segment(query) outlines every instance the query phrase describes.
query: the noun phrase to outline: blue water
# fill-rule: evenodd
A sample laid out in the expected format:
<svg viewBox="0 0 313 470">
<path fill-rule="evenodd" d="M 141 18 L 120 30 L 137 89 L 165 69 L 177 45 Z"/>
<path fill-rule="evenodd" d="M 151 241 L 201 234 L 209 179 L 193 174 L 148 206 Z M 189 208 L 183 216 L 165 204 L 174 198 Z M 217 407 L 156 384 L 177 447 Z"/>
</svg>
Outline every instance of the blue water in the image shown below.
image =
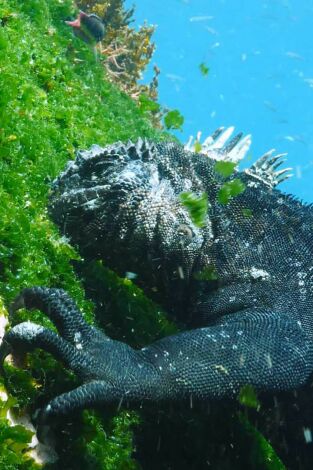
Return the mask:
<svg viewBox="0 0 313 470">
<path fill-rule="evenodd" d="M 205 136 L 218 127 L 234 125 L 238 131 L 252 134 L 253 143 L 245 166 L 249 166 L 255 159 L 271 148 L 275 148 L 278 152 L 288 152 L 287 166 L 292 166 L 294 177 L 279 186 L 285 191 L 296 195 L 307 202 L 313 202 L 313 88 L 313 0 L 283 0 L 259 1 L 243 0 L 239 2 L 232 0 L 170 0 L 164 1 L 136 0 L 135 25 L 143 24 L 144 20 L 158 26 L 153 39 L 158 48 L 152 60 L 161 70 L 159 89 L 160 103 L 170 108 L 178 108 L 185 118 L 183 132 L 178 132 L 179 139 L 184 142 L 201 130 Z M 204 62 L 210 69 L 208 76 L 202 75 L 198 66 Z M 151 68 L 146 74 L 145 79 L 151 78 Z M 127 0 L 126 5 L 130 6 L 133 2 Z"/>
</svg>

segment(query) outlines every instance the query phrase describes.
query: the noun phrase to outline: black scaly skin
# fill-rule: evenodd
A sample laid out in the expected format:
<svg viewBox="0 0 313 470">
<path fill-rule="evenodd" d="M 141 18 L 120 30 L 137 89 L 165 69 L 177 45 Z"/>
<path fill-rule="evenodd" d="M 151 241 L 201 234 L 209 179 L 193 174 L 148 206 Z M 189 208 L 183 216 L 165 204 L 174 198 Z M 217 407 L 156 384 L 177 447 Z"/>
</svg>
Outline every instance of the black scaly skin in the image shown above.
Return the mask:
<svg viewBox="0 0 313 470">
<path fill-rule="evenodd" d="M 109 338 L 99 329 L 87 325 L 71 299 L 61 290 L 36 287 L 24 290 L 12 306 L 12 311 L 24 306 L 29 309 L 40 308 L 57 326 L 60 336 L 40 326 L 27 322 L 15 326 L 6 334 L 1 349 L 3 359 L 10 349 L 29 350 L 39 347 L 52 353 L 81 378 L 81 386 L 50 401 L 41 413 L 41 422 L 48 422 L 50 417 L 64 415 L 77 409 L 116 402 L 175 401 L 192 398 L 203 401 L 236 396 L 243 385 L 250 384 L 258 391 L 275 392 L 295 389 L 307 383 L 313 371 L 312 284 L 312 240 L 313 210 L 270 186 L 267 181 L 248 173 L 235 174 L 246 183 L 246 190 L 227 205 L 218 204 L 217 193 L 224 181 L 214 170 L 214 160 L 204 155 L 187 152 L 178 144 L 152 143 L 140 140 L 136 143 L 116 144 L 103 148 L 94 145 L 89 151 L 81 151 L 54 183 L 50 207 L 50 215 L 85 257 L 102 259 L 123 276 L 127 270 L 137 273 L 138 282 L 148 294 L 153 295 L 188 330 L 173 336 L 166 337 L 140 350 L 135 350 L 124 343 Z M 210 205 L 205 228 L 196 227 L 178 197 L 182 191 L 207 192 Z M 197 274 L 207 269 L 215 274 L 213 280 L 197 280 Z"/>
</svg>

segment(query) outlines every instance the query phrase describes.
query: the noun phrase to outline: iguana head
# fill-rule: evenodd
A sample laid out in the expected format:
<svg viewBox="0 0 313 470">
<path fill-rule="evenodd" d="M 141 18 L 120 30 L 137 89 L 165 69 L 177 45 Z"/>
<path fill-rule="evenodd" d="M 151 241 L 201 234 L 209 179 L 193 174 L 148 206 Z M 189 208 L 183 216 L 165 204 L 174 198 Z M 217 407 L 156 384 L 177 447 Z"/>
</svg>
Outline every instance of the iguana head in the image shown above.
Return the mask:
<svg viewBox="0 0 313 470">
<path fill-rule="evenodd" d="M 162 288 L 163 283 L 168 288 L 179 281 L 188 281 L 204 242 L 210 235 L 209 217 L 204 227 L 200 228 L 194 224 L 187 209 L 181 203 L 180 196 L 182 192 L 191 191 L 198 194 L 207 190 L 207 181 L 212 179 L 212 192 L 214 187 L 212 164 L 208 158 L 184 150 L 181 146 L 171 143 L 154 144 L 140 139 L 135 143 L 130 142 L 126 144 L 118 143 L 103 148 L 93 145 L 90 150 L 78 152 L 75 161 L 69 163 L 65 170 L 54 183 L 50 208 L 50 212 L 54 221 L 61 227 L 61 231 L 77 245 L 82 255 L 91 258 L 103 259 L 108 266 L 116 270 L 123 276 L 127 272 L 136 272 L 139 283 L 158 290 Z"/>
</svg>

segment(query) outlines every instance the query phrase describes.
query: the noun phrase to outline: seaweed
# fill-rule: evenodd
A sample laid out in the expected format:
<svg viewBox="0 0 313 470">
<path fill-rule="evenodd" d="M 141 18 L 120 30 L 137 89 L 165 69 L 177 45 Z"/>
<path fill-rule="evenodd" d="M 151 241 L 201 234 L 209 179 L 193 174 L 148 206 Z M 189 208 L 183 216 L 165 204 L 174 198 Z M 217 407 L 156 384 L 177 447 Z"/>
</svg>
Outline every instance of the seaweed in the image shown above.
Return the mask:
<svg viewBox="0 0 313 470">
<path fill-rule="evenodd" d="M 103 68 L 94 58 L 92 51 L 72 35 L 63 21 L 74 13 L 74 6 L 70 0 L 30 0 L 26 2 L 0 0 L 0 61 L 1 65 L 0 86 L 0 113 L 2 117 L 0 127 L 0 217 L 0 295 L 7 306 L 23 287 L 34 285 L 44 285 L 64 288 L 73 296 L 89 321 L 94 321 L 93 304 L 85 299 L 81 283 L 74 272 L 73 261 L 79 259 L 79 255 L 66 239 L 61 237 L 47 215 L 47 201 L 50 184 L 78 148 L 86 148 L 96 141 L 102 145 L 118 140 L 135 139 L 141 136 L 156 139 L 164 138 L 133 100 L 104 79 Z M 73 387 L 76 379 L 57 364 L 52 357 L 39 350 L 26 357 L 25 370 L 20 370 L 11 365 L 6 365 L 6 388 L 15 398 L 14 410 L 18 413 L 26 406 L 32 411 L 37 404 L 60 392 Z M 114 462 L 115 468 L 119 468 L 127 457 L 131 469 L 131 426 L 138 418 L 130 414 L 128 418 L 111 427 L 107 440 L 120 444 L 107 446 L 103 455 L 96 451 L 96 443 L 102 440 L 100 418 L 81 420 L 78 434 L 81 440 L 80 453 L 74 446 L 64 445 L 67 450 L 67 459 L 77 469 L 87 452 L 93 454 L 93 468 L 110 468 L 108 462 Z M 25 452 L 29 434 L 21 427 L 11 428 L 6 417 L 1 416 L 0 459 L 3 468 L 34 468 Z M 23 312 L 14 320 L 30 319 L 50 327 L 50 322 L 39 312 Z M 15 461 L 12 456 L 12 444 L 8 436 L 15 436 L 14 440 L 24 442 L 24 446 L 14 447 Z M 63 454 L 58 462 L 59 468 L 70 468 L 62 463 Z M 89 441 L 83 439 L 92 430 L 92 437 Z"/>
</svg>

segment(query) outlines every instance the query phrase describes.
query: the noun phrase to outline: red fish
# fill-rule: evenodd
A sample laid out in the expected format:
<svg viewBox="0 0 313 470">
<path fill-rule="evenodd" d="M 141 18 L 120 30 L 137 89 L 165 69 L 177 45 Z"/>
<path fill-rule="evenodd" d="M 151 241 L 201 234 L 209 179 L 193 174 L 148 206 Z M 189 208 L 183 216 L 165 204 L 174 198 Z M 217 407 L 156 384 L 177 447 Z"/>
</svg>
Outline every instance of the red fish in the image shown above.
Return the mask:
<svg viewBox="0 0 313 470">
<path fill-rule="evenodd" d="M 88 44 L 95 45 L 103 39 L 105 31 L 103 23 L 101 19 L 95 14 L 88 14 L 82 11 L 80 11 L 78 16 L 76 20 L 72 21 L 65 21 L 65 23 L 72 27 L 74 34 Z"/>
</svg>

